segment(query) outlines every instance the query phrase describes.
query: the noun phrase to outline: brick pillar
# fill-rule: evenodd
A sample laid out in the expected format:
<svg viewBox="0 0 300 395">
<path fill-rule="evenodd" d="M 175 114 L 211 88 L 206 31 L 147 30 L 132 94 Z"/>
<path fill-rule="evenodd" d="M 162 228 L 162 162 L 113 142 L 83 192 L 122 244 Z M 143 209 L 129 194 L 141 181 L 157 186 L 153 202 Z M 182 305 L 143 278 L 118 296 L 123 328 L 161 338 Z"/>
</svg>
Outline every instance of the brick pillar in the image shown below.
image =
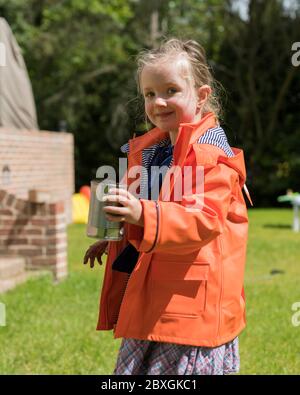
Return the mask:
<svg viewBox="0 0 300 395">
<path fill-rule="evenodd" d="M 29 200 L 19 199 L 3 190 L 0 190 L 0 255 L 5 255 L 20 256 L 25 258 L 26 266 L 26 270 L 51 270 L 56 281 L 58 281 L 67 276 L 67 240 L 66 219 L 64 202 L 48 203 L 33 202 Z"/>
<path fill-rule="evenodd" d="M 65 211 L 64 202 L 59 202 L 50 204 L 48 208 L 49 210 L 49 215 L 48 224 L 46 232 L 46 236 L 47 244 L 46 253 L 47 259 L 51 260 L 54 264 L 53 269 L 55 277 L 57 281 L 67 276 L 67 238 L 66 219 L 66 215 Z"/>
</svg>

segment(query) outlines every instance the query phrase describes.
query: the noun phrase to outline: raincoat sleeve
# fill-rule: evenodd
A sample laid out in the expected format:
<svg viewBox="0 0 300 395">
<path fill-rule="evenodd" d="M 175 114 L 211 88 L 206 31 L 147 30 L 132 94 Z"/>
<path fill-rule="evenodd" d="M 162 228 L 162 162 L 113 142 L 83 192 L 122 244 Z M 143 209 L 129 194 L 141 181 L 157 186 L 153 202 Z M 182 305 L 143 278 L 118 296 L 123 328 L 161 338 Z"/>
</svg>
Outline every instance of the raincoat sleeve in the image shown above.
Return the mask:
<svg viewBox="0 0 300 395">
<path fill-rule="evenodd" d="M 187 196 L 183 195 L 182 201 L 177 202 L 160 200 L 156 201 L 141 199 L 143 209 L 144 227 L 136 227 L 131 229 L 128 234 L 128 238 L 138 251 L 143 252 L 167 252 L 180 254 L 184 255 L 199 249 L 203 246 L 222 233 L 231 201 L 232 197 L 232 191 L 239 185 L 239 176 L 235 169 L 232 168 L 225 163 L 218 163 L 217 160 L 215 164 L 209 163 L 204 166 L 204 187 L 202 196 L 193 195 Z M 194 180 L 192 190 L 195 191 Z"/>
</svg>

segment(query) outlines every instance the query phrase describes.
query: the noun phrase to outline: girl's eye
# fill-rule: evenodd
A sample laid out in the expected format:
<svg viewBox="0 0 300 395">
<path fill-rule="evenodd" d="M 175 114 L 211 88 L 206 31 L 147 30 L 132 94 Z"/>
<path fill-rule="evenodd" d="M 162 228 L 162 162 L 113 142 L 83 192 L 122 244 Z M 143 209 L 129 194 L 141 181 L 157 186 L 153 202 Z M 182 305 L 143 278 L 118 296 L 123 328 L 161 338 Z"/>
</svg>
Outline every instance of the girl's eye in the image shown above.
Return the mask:
<svg viewBox="0 0 300 395">
<path fill-rule="evenodd" d="M 145 97 L 153 97 L 154 93 L 152 92 L 147 92 L 145 95 Z"/>
<path fill-rule="evenodd" d="M 175 88 L 169 88 L 168 90 L 168 94 L 169 93 L 173 94 L 177 92 L 177 89 Z"/>
</svg>

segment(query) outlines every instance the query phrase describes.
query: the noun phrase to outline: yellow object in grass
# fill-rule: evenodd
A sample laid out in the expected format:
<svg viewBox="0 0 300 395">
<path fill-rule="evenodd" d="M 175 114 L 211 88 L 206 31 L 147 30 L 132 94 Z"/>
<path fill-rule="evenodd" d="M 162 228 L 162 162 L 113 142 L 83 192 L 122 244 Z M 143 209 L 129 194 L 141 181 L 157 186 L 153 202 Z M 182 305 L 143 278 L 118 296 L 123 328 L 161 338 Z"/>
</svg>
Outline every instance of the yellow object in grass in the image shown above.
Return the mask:
<svg viewBox="0 0 300 395">
<path fill-rule="evenodd" d="M 72 222 L 75 223 L 80 223 L 87 224 L 88 220 L 89 202 L 89 201 L 86 196 L 83 195 L 79 193 L 76 193 L 72 195 Z"/>
</svg>

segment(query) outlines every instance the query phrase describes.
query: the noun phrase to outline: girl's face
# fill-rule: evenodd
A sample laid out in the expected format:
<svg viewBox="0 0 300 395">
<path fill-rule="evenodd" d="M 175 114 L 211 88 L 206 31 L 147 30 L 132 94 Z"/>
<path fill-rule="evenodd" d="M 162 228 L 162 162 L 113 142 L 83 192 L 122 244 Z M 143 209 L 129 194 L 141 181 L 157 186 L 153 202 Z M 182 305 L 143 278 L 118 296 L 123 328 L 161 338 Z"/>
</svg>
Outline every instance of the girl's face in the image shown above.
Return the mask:
<svg viewBox="0 0 300 395">
<path fill-rule="evenodd" d="M 193 80 L 189 80 L 182 75 L 182 68 L 180 63 L 187 60 L 175 59 L 170 60 L 167 62 L 158 63 L 151 65 L 146 65 L 143 69 L 141 75 L 141 86 L 145 102 L 145 111 L 151 122 L 157 127 L 164 131 L 168 131 L 177 132 L 180 123 L 189 123 L 194 121 L 196 116 L 199 111 L 199 102 L 200 97 L 193 85 Z"/>
</svg>

